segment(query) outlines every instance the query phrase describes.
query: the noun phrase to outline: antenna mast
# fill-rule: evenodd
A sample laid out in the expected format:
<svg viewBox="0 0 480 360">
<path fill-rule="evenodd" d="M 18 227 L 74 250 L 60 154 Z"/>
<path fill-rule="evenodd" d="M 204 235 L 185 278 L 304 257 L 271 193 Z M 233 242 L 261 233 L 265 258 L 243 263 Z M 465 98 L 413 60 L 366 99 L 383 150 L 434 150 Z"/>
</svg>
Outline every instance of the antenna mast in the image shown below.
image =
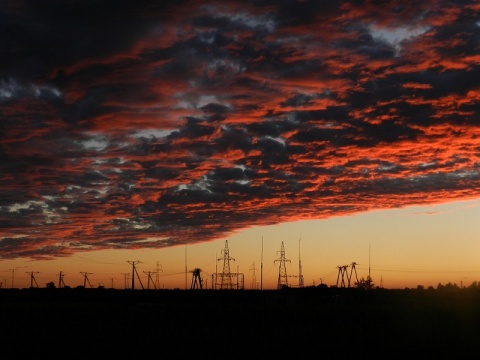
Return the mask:
<svg viewBox="0 0 480 360">
<path fill-rule="evenodd" d="M 262 235 L 262 239 L 261 256 L 261 268 L 260 285 L 260 290 L 263 290 L 263 237 Z"/>
<path fill-rule="evenodd" d="M 185 289 L 187 289 L 187 246 L 185 243 Z"/>
<path fill-rule="evenodd" d="M 369 265 L 368 276 L 369 280 L 371 279 L 370 264 L 370 256 L 371 258 L 370 252 L 371 254 L 370 247 L 370 243 L 369 245 Z"/>
<path fill-rule="evenodd" d="M 302 271 L 302 267 L 300 253 L 300 245 L 301 237 L 299 240 L 299 280 L 298 287 L 301 288 L 304 286 L 304 281 Z"/>
</svg>

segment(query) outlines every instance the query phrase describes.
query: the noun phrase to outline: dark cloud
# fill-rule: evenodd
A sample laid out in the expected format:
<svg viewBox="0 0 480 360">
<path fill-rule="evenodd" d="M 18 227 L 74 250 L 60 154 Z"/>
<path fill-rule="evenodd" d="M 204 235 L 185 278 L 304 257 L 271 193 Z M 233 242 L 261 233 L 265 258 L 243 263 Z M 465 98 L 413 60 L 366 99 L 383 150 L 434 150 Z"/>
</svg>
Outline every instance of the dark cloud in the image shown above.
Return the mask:
<svg viewBox="0 0 480 360">
<path fill-rule="evenodd" d="M 30 257 L 35 259 L 68 256 L 77 251 L 166 246 L 214 239 L 242 228 L 294 220 L 320 218 L 376 209 L 445 201 L 478 196 L 479 178 L 478 112 L 480 92 L 477 82 L 480 66 L 480 7 L 474 1 L 417 3 L 361 1 L 161 1 L 6 1 L 0 10 L 0 242 L 3 258 Z"/>
</svg>

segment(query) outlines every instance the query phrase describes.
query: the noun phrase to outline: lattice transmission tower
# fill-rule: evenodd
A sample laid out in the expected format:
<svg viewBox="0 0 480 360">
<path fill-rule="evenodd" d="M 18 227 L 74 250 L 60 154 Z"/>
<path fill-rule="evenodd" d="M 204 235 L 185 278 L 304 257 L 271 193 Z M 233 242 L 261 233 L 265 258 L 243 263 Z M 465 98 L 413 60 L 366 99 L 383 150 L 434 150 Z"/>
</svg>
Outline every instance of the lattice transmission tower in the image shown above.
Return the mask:
<svg viewBox="0 0 480 360">
<path fill-rule="evenodd" d="M 282 240 L 280 254 L 280 258 L 276 260 L 274 260 L 274 264 L 279 261 L 279 271 L 277 289 L 280 289 L 284 287 L 288 287 L 288 279 L 286 267 L 286 262 L 290 262 L 291 261 L 285 258 L 285 253 L 284 244 Z"/>
<path fill-rule="evenodd" d="M 235 261 L 235 259 L 229 256 L 228 240 L 226 240 L 225 243 L 225 248 L 222 250 L 223 254 L 223 270 L 221 274 L 220 275 L 221 281 L 220 285 L 220 289 L 233 289 L 233 285 L 232 278 L 234 276 L 236 276 L 236 274 L 232 274 L 230 270 L 230 262 L 231 260 Z M 222 260 L 222 257 L 217 260 Z"/>
</svg>

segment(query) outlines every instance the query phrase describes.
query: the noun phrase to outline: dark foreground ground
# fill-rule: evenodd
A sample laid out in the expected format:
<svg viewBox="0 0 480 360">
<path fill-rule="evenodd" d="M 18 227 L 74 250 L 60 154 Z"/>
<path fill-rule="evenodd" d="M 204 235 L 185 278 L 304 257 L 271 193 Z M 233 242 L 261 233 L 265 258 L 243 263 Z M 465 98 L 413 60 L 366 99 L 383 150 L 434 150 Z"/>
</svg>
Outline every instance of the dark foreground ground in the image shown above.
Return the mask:
<svg viewBox="0 0 480 360">
<path fill-rule="evenodd" d="M 2 359 L 31 358 L 39 356 L 52 359 L 122 359 L 126 358 L 179 359 L 195 358 L 204 359 L 423 359 L 480 359 L 480 290 L 460 289 L 451 291 L 431 290 L 394 290 L 322 289 L 312 288 L 258 291 L 248 290 L 120 290 L 94 289 L 0 289 L 0 355 Z"/>
</svg>

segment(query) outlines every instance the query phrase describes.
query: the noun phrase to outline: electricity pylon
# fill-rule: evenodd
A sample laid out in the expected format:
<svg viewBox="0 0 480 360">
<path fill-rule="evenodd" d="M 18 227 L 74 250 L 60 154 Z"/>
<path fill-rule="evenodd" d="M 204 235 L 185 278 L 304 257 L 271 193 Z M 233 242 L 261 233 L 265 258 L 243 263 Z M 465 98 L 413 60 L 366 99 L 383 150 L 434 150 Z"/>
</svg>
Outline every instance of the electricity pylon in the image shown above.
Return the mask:
<svg viewBox="0 0 480 360">
<path fill-rule="evenodd" d="M 226 240 L 225 243 L 225 247 L 222 251 L 223 253 L 223 271 L 220 275 L 221 279 L 220 289 L 233 289 L 232 276 L 234 276 L 235 275 L 231 273 L 230 268 L 230 262 L 231 260 L 235 261 L 235 259 L 229 256 L 228 240 Z M 222 260 L 222 258 L 217 259 L 217 262 L 218 261 Z"/>
<path fill-rule="evenodd" d="M 348 269 L 349 265 L 337 266 L 339 270 L 337 277 L 337 281 L 336 285 L 338 288 L 339 284 L 340 278 L 341 277 L 340 287 L 343 288 L 347 287 L 350 288 L 351 286 L 351 282 L 353 274 L 354 272 L 355 274 L 356 284 L 358 284 L 358 278 L 356 270 L 356 263 L 352 261 L 351 266 L 351 270 L 349 275 L 347 268 Z"/>
<path fill-rule="evenodd" d="M 91 289 L 93 287 L 88 278 L 88 275 L 93 273 L 81 272 L 80 272 L 83 276 L 84 274 L 84 282 L 83 287 L 86 288 L 86 285 L 87 281 L 90 286 Z"/>
<path fill-rule="evenodd" d="M 155 281 L 155 288 L 158 289 L 160 288 L 160 277 L 159 272 L 162 271 L 163 273 L 162 264 L 161 266 L 157 260 L 156 274 Z"/>
<path fill-rule="evenodd" d="M 25 272 L 30 275 L 31 282 L 30 283 L 30 288 L 34 288 L 33 283 L 35 283 L 35 287 L 38 288 L 38 285 L 34 276 L 34 274 L 38 274 L 40 272 Z"/>
<path fill-rule="evenodd" d="M 285 253 L 284 244 L 282 240 L 280 254 L 280 258 L 276 260 L 274 260 L 274 264 L 279 261 L 279 271 L 277 289 L 281 289 L 284 287 L 288 287 L 288 279 L 286 267 L 286 262 L 290 262 L 291 261 L 285 258 Z"/>
<path fill-rule="evenodd" d="M 63 278 L 66 275 L 61 272 L 63 271 L 60 271 L 59 276 L 59 283 L 58 287 L 60 288 L 65 287 L 65 284 Z"/>
<path fill-rule="evenodd" d="M 190 290 L 191 289 L 202 289 L 203 287 L 203 283 L 200 274 L 202 269 L 196 268 L 192 271 L 192 281 Z"/>
</svg>

